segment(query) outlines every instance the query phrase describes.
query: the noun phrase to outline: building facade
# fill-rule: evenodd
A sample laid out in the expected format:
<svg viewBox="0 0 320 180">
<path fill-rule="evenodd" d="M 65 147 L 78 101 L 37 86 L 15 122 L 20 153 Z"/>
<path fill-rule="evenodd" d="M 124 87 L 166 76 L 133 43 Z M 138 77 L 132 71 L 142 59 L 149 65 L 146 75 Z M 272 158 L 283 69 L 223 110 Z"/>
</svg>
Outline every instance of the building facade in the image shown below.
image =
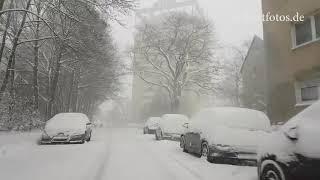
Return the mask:
<svg viewBox="0 0 320 180">
<path fill-rule="evenodd" d="M 246 57 L 241 67 L 240 71 L 242 80 L 241 101 L 242 106 L 247 108 L 254 109 L 265 112 L 267 107 L 266 100 L 266 72 L 265 51 L 264 46 L 264 42 L 259 36 L 255 36 L 252 41 L 247 53 Z"/>
<path fill-rule="evenodd" d="M 320 0 L 262 0 L 262 4 L 263 14 L 278 15 L 288 15 L 293 18 L 297 13 L 304 16 L 304 22 L 288 22 L 264 21 L 263 24 L 266 53 L 267 75 L 267 91 L 268 95 L 267 102 L 267 109 L 270 119 L 274 122 L 282 122 L 287 120 L 320 98 L 320 10 Z"/>
</svg>

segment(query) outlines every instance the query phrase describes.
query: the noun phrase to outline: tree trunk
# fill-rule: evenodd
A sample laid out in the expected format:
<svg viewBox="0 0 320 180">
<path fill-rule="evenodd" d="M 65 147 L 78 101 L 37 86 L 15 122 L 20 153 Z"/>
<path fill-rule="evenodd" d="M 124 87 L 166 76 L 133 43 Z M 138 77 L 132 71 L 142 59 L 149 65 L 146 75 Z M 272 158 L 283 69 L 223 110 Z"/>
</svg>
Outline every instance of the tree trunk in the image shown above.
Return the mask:
<svg viewBox="0 0 320 180">
<path fill-rule="evenodd" d="M 177 84 L 173 90 L 174 91 L 172 96 L 171 103 L 171 109 L 172 113 L 178 113 L 180 106 L 181 93 L 181 89 Z"/>
<path fill-rule="evenodd" d="M 12 43 L 12 49 L 10 54 L 6 71 L 5 76 L 5 77 L 1 86 L 0 91 L 0 100 L 1 102 L 2 98 L 7 86 L 7 84 L 9 80 L 10 71 L 14 71 L 14 65 L 13 67 L 15 54 L 18 45 L 18 41 L 21 34 L 26 20 L 27 14 L 27 12 L 24 12 L 22 19 L 22 21 L 19 28 L 17 33 L 16 33 Z M 28 0 L 26 8 L 28 10 L 30 6 L 31 2 L 31 0 Z"/>
<path fill-rule="evenodd" d="M 3 7 L 5 0 L 0 0 L 0 12 L 3 8 Z"/>
<path fill-rule="evenodd" d="M 9 91 L 10 97 L 9 114 L 9 121 L 12 122 L 14 113 L 15 101 L 15 88 L 14 84 L 15 78 L 15 69 L 14 71 L 15 63 L 15 56 L 13 56 L 13 58 L 12 65 L 10 65 L 14 68 L 10 71 L 10 86 Z"/>
<path fill-rule="evenodd" d="M 74 81 L 75 71 L 73 70 L 71 77 L 70 85 L 70 89 L 69 92 L 67 105 L 66 110 L 67 112 L 71 112 L 72 111 L 70 106 L 71 106 L 73 91 Z"/>
<path fill-rule="evenodd" d="M 47 117 L 48 119 L 51 118 L 52 114 L 53 104 L 54 104 L 56 91 L 59 79 L 61 64 L 62 52 L 62 48 L 60 43 L 59 45 L 59 50 L 56 62 L 56 66 L 55 70 L 54 75 L 50 89 L 50 98 L 48 108 L 48 112 Z"/>
<path fill-rule="evenodd" d="M 75 79 L 74 81 L 72 97 L 72 111 L 74 112 L 78 112 L 79 108 L 79 89 L 78 87 L 80 79 L 81 72 L 80 71 L 80 65 L 78 64 L 77 63 L 75 75 L 74 79 Z"/>
<path fill-rule="evenodd" d="M 3 53 L 5 46 L 7 37 L 7 33 L 8 29 L 10 26 L 11 12 L 9 12 L 7 16 L 5 29 L 3 33 L 2 41 L 0 51 L 0 63 L 1 65 L 1 61 L 2 59 Z M 13 6 L 13 0 L 11 0 L 10 4 L 10 8 L 14 7 Z M 5 0 L 1 1 L 4 2 L 4 1 Z"/>
<path fill-rule="evenodd" d="M 39 47 L 40 49 L 39 43 L 40 42 L 36 41 L 34 43 L 34 58 L 33 75 L 33 87 L 34 105 L 34 110 L 38 110 L 39 104 L 39 93 L 38 78 L 38 74 L 39 56 Z M 39 39 L 40 35 L 39 36 L 40 29 L 39 31 L 40 25 L 40 19 L 38 16 L 40 16 L 40 0 L 37 5 L 37 15 L 36 22 L 35 39 Z"/>
</svg>

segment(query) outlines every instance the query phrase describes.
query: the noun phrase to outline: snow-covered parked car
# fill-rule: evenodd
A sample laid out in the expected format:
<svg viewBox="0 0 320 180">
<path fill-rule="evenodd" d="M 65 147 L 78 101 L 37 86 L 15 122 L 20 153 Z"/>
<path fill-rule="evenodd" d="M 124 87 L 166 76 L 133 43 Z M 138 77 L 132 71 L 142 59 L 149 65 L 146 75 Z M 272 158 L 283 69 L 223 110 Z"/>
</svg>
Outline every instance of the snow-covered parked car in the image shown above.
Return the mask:
<svg viewBox="0 0 320 180">
<path fill-rule="evenodd" d="M 86 141 L 90 141 L 91 139 L 91 135 L 92 131 L 91 127 L 91 123 L 89 119 L 85 114 L 79 113 L 61 113 L 56 115 L 46 122 L 46 124 L 42 135 L 40 140 L 40 144 L 63 143 L 83 143 Z"/>
<path fill-rule="evenodd" d="M 161 119 L 160 117 L 149 117 L 151 118 L 147 118 L 149 119 L 147 120 L 143 129 L 143 133 L 146 134 L 155 134 L 156 129 L 159 127 L 159 123 Z"/>
<path fill-rule="evenodd" d="M 319 119 L 320 115 L 320 101 L 307 108 L 291 119 L 277 131 L 267 136 L 259 148 L 258 159 L 258 172 L 260 180 L 320 180 L 320 123 Z"/>
<path fill-rule="evenodd" d="M 270 121 L 266 115 L 262 112 L 250 109 L 230 107 L 218 107 L 214 108 L 203 109 L 192 117 L 191 122 L 186 128 L 187 129 L 181 138 L 180 145 L 185 152 L 189 152 L 197 154 L 200 158 L 201 155 L 206 156 L 209 162 L 227 162 L 238 163 L 239 160 L 244 160 L 255 161 L 257 152 L 258 144 L 270 128 Z"/>
<path fill-rule="evenodd" d="M 159 122 L 159 126 L 156 130 L 155 136 L 156 138 L 156 140 L 162 140 L 163 138 L 167 138 L 175 140 L 179 140 L 181 135 L 184 131 L 184 129 L 183 125 L 187 123 L 189 123 L 189 119 L 187 116 L 180 114 L 166 114 L 162 116 L 160 121 Z"/>
</svg>

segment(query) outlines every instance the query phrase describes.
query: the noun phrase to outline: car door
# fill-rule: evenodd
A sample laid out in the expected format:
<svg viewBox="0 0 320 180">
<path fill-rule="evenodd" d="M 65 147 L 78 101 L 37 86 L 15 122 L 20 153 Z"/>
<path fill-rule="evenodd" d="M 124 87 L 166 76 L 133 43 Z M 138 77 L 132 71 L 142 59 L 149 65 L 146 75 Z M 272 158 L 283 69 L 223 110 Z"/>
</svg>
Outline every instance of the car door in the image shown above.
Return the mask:
<svg viewBox="0 0 320 180">
<path fill-rule="evenodd" d="M 188 151 L 191 151 L 191 147 L 192 143 L 191 144 L 192 137 L 192 133 L 191 132 L 187 132 L 184 137 L 185 139 L 185 146 Z"/>
<path fill-rule="evenodd" d="M 200 152 L 201 146 L 200 134 L 195 132 L 193 132 L 191 136 L 191 147 L 190 147 L 192 150 L 192 152 L 196 153 Z"/>
</svg>

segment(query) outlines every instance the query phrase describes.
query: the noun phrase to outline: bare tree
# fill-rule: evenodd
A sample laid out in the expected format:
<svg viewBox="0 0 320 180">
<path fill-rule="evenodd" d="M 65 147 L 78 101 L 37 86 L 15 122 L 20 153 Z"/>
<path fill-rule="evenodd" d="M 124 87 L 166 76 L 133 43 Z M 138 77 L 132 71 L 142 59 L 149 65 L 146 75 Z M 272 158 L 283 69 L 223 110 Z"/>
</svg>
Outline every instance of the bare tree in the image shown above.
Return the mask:
<svg viewBox="0 0 320 180">
<path fill-rule="evenodd" d="M 220 92 L 223 96 L 228 98 L 232 103 L 232 105 L 240 107 L 241 105 L 241 98 L 242 78 L 241 73 L 240 71 L 243 63 L 246 57 L 248 49 L 250 45 L 250 41 L 244 41 L 241 46 L 234 46 L 227 48 L 225 48 L 226 53 L 224 56 L 224 60 L 225 58 L 224 64 L 222 68 L 222 71 L 224 75 L 224 79 L 220 84 Z"/>
<path fill-rule="evenodd" d="M 103 1 L 87 0 L 9 0 L 0 11 L 0 21 L 2 41 L 0 50 L 1 60 L 0 76 L 2 83 L 0 83 L 0 108 L 1 116 L 13 118 L 22 123 L 23 115 L 27 111 L 31 114 L 39 112 L 43 117 L 49 118 L 56 113 L 68 111 L 83 112 L 90 115 L 97 106 L 108 97 L 113 96 L 118 90 L 118 75 L 117 70 L 118 66 L 117 51 L 113 43 L 109 22 L 115 20 L 120 22 L 121 15 L 127 15 L 135 6 L 134 0 L 107 0 Z M 117 12 L 115 16 L 109 16 L 111 12 Z M 10 104 L 11 109 L 9 114 L 7 108 Z"/>
<path fill-rule="evenodd" d="M 214 92 L 214 85 L 212 82 L 212 78 L 217 71 L 217 65 L 213 60 L 212 56 L 214 40 L 213 39 L 213 25 L 204 18 L 184 13 L 171 13 L 160 19 L 160 21 L 155 20 L 146 23 L 138 27 L 138 33 L 135 39 L 134 56 L 135 54 L 135 74 L 143 80 L 147 84 L 164 88 L 167 92 L 170 100 L 172 112 L 176 112 L 180 106 L 180 102 L 183 92 L 188 91 L 192 91 L 197 93 Z"/>
</svg>

